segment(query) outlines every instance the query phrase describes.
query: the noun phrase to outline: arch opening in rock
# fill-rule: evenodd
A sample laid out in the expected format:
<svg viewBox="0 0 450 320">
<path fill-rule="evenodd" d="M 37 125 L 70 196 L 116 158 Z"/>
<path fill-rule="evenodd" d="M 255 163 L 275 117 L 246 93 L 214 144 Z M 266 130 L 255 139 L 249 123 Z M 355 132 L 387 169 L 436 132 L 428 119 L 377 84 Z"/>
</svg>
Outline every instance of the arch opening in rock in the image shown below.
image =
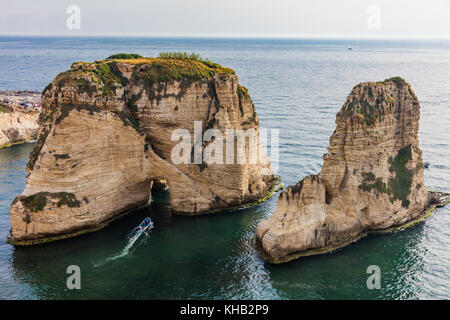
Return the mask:
<svg viewBox="0 0 450 320">
<path fill-rule="evenodd" d="M 40 117 L 38 139 L 27 166 L 28 175 L 24 192 L 13 202 L 10 209 L 11 231 L 9 242 L 18 245 L 34 244 L 64 238 L 99 229 L 131 209 L 148 204 L 153 188 L 157 188 L 157 179 L 163 179 L 170 188 L 171 207 L 175 213 L 194 215 L 213 212 L 257 203 L 269 197 L 280 180 L 272 174 L 270 162 L 263 153 L 256 163 L 213 164 L 179 163 L 173 160 L 172 151 L 179 142 L 174 136 L 175 130 L 182 130 L 193 138 L 197 135 L 196 127 L 200 123 L 202 137 L 209 128 L 225 133 L 229 130 L 241 132 L 252 130 L 256 133 L 256 147 L 260 149 L 259 123 L 255 107 L 246 89 L 240 85 L 234 71 L 209 62 L 194 59 L 146 58 L 121 59 L 112 58 L 91 63 L 82 62 L 73 64 L 71 69 L 58 75 L 44 91 L 42 98 L 43 111 Z M 200 143 L 200 156 L 209 143 Z"/>
</svg>

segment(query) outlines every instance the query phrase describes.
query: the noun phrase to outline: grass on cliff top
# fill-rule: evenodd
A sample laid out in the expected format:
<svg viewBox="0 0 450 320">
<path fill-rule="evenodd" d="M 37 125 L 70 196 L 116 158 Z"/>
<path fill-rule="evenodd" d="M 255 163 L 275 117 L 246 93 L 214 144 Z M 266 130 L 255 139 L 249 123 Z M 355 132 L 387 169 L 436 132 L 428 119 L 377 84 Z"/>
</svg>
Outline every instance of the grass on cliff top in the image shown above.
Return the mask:
<svg viewBox="0 0 450 320">
<path fill-rule="evenodd" d="M 118 63 L 123 63 L 131 65 L 135 68 L 132 76 L 135 80 L 144 82 L 147 85 L 151 85 L 164 82 L 187 80 L 198 81 L 208 78 L 216 74 L 236 74 L 233 70 L 222 66 L 209 60 L 203 59 L 197 54 L 193 53 L 179 52 L 161 52 L 158 57 L 143 57 L 137 54 L 133 54 L 121 53 L 113 55 L 104 60 L 98 60 L 92 63 L 86 62 L 77 62 L 72 65 L 72 69 L 63 73 L 58 75 L 56 83 L 58 88 L 70 82 L 78 86 L 79 92 L 86 92 L 91 96 L 97 89 L 93 83 L 97 83 L 104 95 L 109 96 L 113 95 L 117 86 L 125 86 L 129 81 L 118 68 Z M 83 73 L 91 73 L 93 81 L 88 83 L 79 75 Z"/>
<path fill-rule="evenodd" d="M 410 84 L 402 78 L 397 76 L 398 77 L 392 77 L 383 81 L 378 82 L 375 84 L 381 85 L 385 85 L 391 82 L 398 84 L 402 84 L 407 86 L 409 92 L 414 99 L 417 100 L 417 97 L 412 89 Z"/>
<path fill-rule="evenodd" d="M 224 67 L 218 64 L 202 58 L 197 54 L 184 52 L 161 52 L 157 58 L 123 59 L 118 59 L 114 61 L 136 65 L 140 67 L 135 74 L 137 79 L 145 80 L 147 83 L 152 84 L 169 81 L 186 79 L 190 80 L 197 81 L 213 76 L 215 74 L 232 74 L 236 73 L 232 69 Z"/>
<path fill-rule="evenodd" d="M 390 82 L 398 83 L 402 83 L 407 84 L 407 82 L 402 78 L 398 76 L 394 77 L 392 77 L 388 79 L 386 79 L 383 81 L 376 82 L 379 84 L 386 84 Z"/>
<path fill-rule="evenodd" d="M 232 74 L 236 73 L 232 69 L 224 67 L 207 59 L 202 59 L 199 54 L 183 52 L 161 52 L 158 57 L 144 57 L 134 54 L 119 54 L 110 56 L 107 60 L 95 61 L 98 65 L 97 69 L 104 68 L 103 65 L 114 65 L 114 63 L 123 63 L 135 65 L 136 70 L 135 74 L 138 79 L 144 79 L 151 83 L 156 83 L 169 81 L 186 79 L 195 80 L 200 80 L 218 74 Z"/>
<path fill-rule="evenodd" d="M 153 84 L 163 82 L 167 82 L 175 80 L 179 81 L 185 79 L 196 81 L 208 78 L 216 74 L 235 74 L 232 69 L 222 67 L 216 64 L 212 64 L 208 65 L 201 61 L 188 59 L 144 58 L 146 59 L 124 60 L 116 60 L 116 61 L 139 65 L 140 67 L 135 73 L 136 78 L 139 79 L 144 80 L 150 84 Z"/>
<path fill-rule="evenodd" d="M 379 121 L 381 114 L 382 105 L 378 103 L 374 104 L 366 99 L 367 98 L 357 99 L 353 98 L 350 102 L 348 102 L 344 111 L 342 114 L 343 116 L 348 117 L 355 115 L 363 121 L 367 125 L 372 125 L 378 121 Z M 371 93 L 369 89 L 369 97 Z"/>
<path fill-rule="evenodd" d="M 392 97 L 388 88 L 383 88 L 382 94 L 378 93 L 375 97 L 374 92 L 375 86 L 385 86 L 391 83 L 407 86 L 409 92 L 413 99 L 417 100 L 417 98 L 409 84 L 405 80 L 400 77 L 393 77 L 383 81 L 362 83 L 355 86 L 353 90 L 357 88 L 362 88 L 363 92 L 361 99 L 354 97 L 346 103 L 345 108 L 340 114 L 341 116 L 348 117 L 356 116 L 367 125 L 372 125 L 379 121 L 383 112 L 384 107 L 383 102 L 387 105 L 392 105 L 395 101 L 393 97 Z"/>
<path fill-rule="evenodd" d="M 109 56 L 111 57 L 106 58 L 106 60 L 111 59 L 135 59 L 144 58 L 144 57 L 138 54 L 122 53 L 118 53 L 120 54 L 116 54 Z"/>
</svg>

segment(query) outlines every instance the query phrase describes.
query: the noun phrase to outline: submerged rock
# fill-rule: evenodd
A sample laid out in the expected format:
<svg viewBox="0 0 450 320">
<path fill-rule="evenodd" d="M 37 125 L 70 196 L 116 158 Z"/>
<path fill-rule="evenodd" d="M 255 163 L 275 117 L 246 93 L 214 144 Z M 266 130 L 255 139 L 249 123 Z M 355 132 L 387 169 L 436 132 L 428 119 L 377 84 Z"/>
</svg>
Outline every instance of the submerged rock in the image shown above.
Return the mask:
<svg viewBox="0 0 450 320">
<path fill-rule="evenodd" d="M 303 256 L 327 252 L 346 245 L 364 236 L 369 232 L 380 232 L 407 225 L 424 217 L 429 213 L 430 197 L 424 185 L 422 153 L 418 141 L 418 132 L 420 113 L 419 103 L 409 84 L 400 78 L 392 78 L 382 82 L 359 84 L 353 89 L 336 118 L 336 129 L 331 138 L 327 153 L 323 156 L 324 162 L 321 172 L 317 175 L 308 176 L 294 186 L 288 188 L 280 195 L 275 212 L 268 219 L 261 222 L 257 228 L 257 247 L 267 260 L 276 263 L 288 261 Z"/>
<path fill-rule="evenodd" d="M 130 210 L 148 204 L 151 194 L 168 186 L 173 212 L 194 215 L 222 210 L 256 202 L 270 194 L 279 179 L 271 174 L 270 164 L 264 155 L 257 163 L 207 164 L 174 163 L 171 153 L 180 140 L 171 135 L 177 129 L 184 129 L 191 137 L 195 136 L 194 121 L 201 121 L 200 135 L 207 129 L 230 130 L 255 130 L 259 148 L 259 124 L 254 105 L 245 88 L 240 86 L 235 71 L 213 63 L 191 59 L 173 59 L 130 57 L 114 57 L 92 63 L 75 63 L 70 70 L 62 73 L 43 91 L 43 105 L 38 138 L 27 165 L 28 175 L 24 192 L 13 203 L 10 209 L 11 231 L 10 242 L 19 245 L 33 244 L 68 237 L 98 229 Z M 188 160 L 195 158 L 193 145 L 187 156 Z M 199 151 L 204 151 L 209 142 L 202 142 Z M 248 145 L 245 150 L 248 157 Z"/>
</svg>

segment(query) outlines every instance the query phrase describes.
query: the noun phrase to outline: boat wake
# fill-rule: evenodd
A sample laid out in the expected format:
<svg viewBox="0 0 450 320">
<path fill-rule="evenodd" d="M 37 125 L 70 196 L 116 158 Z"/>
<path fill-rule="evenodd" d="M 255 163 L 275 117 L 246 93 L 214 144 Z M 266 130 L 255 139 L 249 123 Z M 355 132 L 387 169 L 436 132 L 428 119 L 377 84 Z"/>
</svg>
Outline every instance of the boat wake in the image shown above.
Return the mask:
<svg viewBox="0 0 450 320">
<path fill-rule="evenodd" d="M 131 248 L 132 250 L 135 244 L 138 241 L 142 235 L 144 235 L 144 241 L 151 237 L 147 234 L 148 230 L 153 229 L 153 225 L 151 225 L 145 230 L 141 229 L 138 227 L 134 228 L 128 235 L 128 239 L 127 243 L 123 249 L 118 253 L 107 258 L 101 262 L 99 263 L 95 263 L 94 266 L 97 267 L 109 262 L 122 258 L 128 255 L 128 254 L 132 253 Z"/>
</svg>

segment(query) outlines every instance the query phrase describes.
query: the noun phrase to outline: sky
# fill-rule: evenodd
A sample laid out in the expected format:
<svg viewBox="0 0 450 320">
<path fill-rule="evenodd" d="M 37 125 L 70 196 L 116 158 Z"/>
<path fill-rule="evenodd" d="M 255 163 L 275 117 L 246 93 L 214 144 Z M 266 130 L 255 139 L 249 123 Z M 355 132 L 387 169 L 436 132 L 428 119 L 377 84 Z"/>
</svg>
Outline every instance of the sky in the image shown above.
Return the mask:
<svg viewBox="0 0 450 320">
<path fill-rule="evenodd" d="M 450 38 L 450 0 L 219 0 L 38 0 L 0 0 L 0 35 L 125 36 L 253 37 L 357 38 Z"/>
</svg>

